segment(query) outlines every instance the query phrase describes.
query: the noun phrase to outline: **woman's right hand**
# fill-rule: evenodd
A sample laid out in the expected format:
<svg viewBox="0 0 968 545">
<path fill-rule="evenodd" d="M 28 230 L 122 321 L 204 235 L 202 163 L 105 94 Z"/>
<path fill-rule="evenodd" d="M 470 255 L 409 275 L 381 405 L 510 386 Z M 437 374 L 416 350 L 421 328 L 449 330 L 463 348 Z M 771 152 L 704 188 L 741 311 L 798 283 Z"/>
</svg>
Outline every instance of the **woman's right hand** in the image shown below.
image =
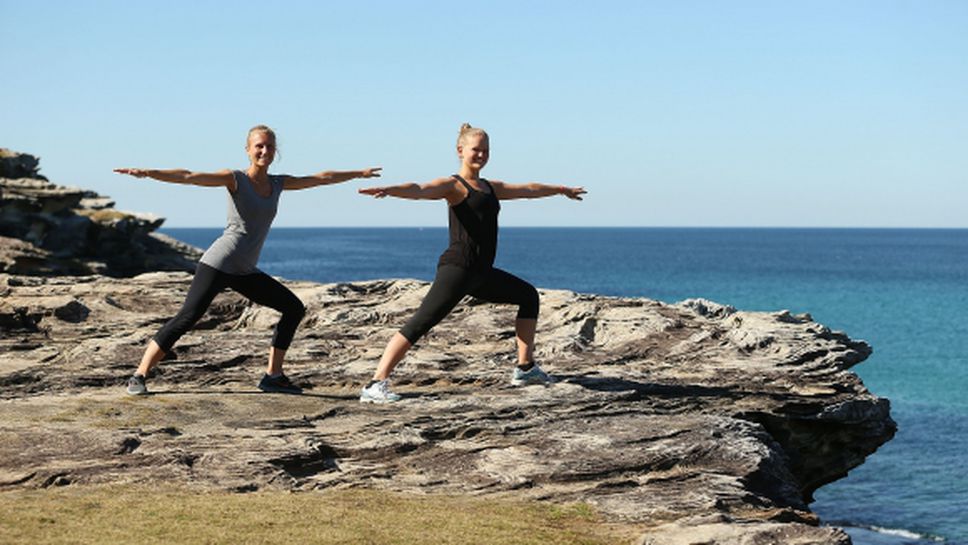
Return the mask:
<svg viewBox="0 0 968 545">
<path fill-rule="evenodd" d="M 119 174 L 124 174 L 133 176 L 139 178 L 143 178 L 148 176 L 148 169 L 128 168 L 117 168 L 112 171 Z"/>
<path fill-rule="evenodd" d="M 362 188 L 358 190 L 358 193 L 372 196 L 376 198 L 383 198 L 388 195 L 386 187 L 372 187 L 370 188 Z"/>
</svg>

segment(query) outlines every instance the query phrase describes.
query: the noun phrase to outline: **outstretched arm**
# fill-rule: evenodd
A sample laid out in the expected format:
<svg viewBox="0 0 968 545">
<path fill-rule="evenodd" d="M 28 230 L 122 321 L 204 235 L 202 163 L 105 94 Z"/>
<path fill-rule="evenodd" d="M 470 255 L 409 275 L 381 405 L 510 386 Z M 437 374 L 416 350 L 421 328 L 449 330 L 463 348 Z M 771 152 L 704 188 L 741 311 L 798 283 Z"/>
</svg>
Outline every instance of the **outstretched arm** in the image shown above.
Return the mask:
<svg viewBox="0 0 968 545">
<path fill-rule="evenodd" d="M 166 170 L 127 168 L 115 168 L 114 172 L 133 176 L 139 178 L 150 178 L 165 182 L 212 187 L 223 186 L 234 190 L 235 182 L 232 171 L 227 169 L 212 173 L 199 173 L 181 169 L 170 169 Z"/>
<path fill-rule="evenodd" d="M 362 170 L 346 171 L 326 171 L 308 176 L 288 176 L 284 179 L 283 186 L 284 190 L 293 190 L 304 189 L 324 185 L 329 185 L 339 183 L 358 178 L 366 178 L 379 177 L 381 174 L 382 167 L 373 167 Z"/>
<path fill-rule="evenodd" d="M 564 195 L 569 198 L 575 200 L 582 200 L 582 195 L 588 192 L 582 187 L 575 187 L 551 185 L 538 183 L 518 184 L 509 184 L 498 181 L 491 181 L 491 184 L 494 189 L 496 197 L 501 200 L 516 199 L 538 198 L 559 195 Z"/>
<path fill-rule="evenodd" d="M 436 179 L 426 184 L 409 183 L 391 186 L 375 187 L 359 189 L 359 193 L 379 198 L 389 196 L 408 199 L 433 200 L 446 199 L 450 205 L 456 205 L 464 198 L 464 194 L 460 191 L 454 178 L 450 177 Z"/>
</svg>

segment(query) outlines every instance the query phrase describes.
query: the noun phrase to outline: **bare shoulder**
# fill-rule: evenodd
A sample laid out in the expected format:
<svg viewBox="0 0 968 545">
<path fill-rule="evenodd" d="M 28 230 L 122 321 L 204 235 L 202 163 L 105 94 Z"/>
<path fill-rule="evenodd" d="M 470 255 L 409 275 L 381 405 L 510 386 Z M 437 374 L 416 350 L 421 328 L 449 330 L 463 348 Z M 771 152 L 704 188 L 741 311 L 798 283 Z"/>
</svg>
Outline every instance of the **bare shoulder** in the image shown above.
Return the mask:
<svg viewBox="0 0 968 545">
<path fill-rule="evenodd" d="M 229 191 L 234 193 L 237 189 L 237 181 L 235 175 L 235 171 L 232 169 L 222 169 L 212 173 L 212 176 L 221 182 Z"/>
<path fill-rule="evenodd" d="M 234 170 L 230 169 L 223 169 L 208 173 L 199 173 L 199 175 L 214 179 L 218 179 L 227 181 L 234 180 Z"/>
<path fill-rule="evenodd" d="M 486 178 L 487 182 L 494 194 L 499 200 L 502 199 L 508 198 L 507 193 L 509 189 L 508 185 L 503 181 Z"/>
<path fill-rule="evenodd" d="M 455 177 L 451 176 L 442 177 L 436 178 L 428 183 L 425 187 L 435 190 L 435 192 L 442 192 L 448 196 L 448 198 L 458 198 L 463 196 L 465 192 L 463 186 L 459 183 Z"/>
<path fill-rule="evenodd" d="M 430 187 L 439 188 L 450 186 L 455 188 L 458 184 L 456 178 L 452 176 L 447 176 L 443 177 L 436 178 L 425 184 Z"/>
<path fill-rule="evenodd" d="M 432 198 L 443 198 L 452 206 L 456 205 L 466 197 L 466 191 L 453 175 L 434 179 L 424 186 L 428 191 Z"/>
</svg>

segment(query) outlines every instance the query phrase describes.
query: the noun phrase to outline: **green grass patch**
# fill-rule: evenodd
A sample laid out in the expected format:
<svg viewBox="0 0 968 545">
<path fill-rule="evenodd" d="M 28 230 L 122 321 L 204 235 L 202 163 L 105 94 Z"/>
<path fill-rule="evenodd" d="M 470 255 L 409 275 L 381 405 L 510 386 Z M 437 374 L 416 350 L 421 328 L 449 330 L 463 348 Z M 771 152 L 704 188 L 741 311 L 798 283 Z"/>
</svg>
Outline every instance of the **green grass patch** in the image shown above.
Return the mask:
<svg viewBox="0 0 968 545">
<path fill-rule="evenodd" d="M 196 544 L 216 543 L 367 544 L 436 544 L 605 545 L 631 542 L 635 532 L 630 527 L 603 523 L 593 509 L 586 504 L 556 505 L 534 502 L 438 495 L 418 496 L 367 490 L 296 492 L 270 491 L 244 494 L 225 492 L 204 492 L 185 489 L 152 489 L 142 486 L 95 486 L 40 490 L 19 490 L 0 493 L 0 542 L 11 544 L 191 543 Z"/>
</svg>

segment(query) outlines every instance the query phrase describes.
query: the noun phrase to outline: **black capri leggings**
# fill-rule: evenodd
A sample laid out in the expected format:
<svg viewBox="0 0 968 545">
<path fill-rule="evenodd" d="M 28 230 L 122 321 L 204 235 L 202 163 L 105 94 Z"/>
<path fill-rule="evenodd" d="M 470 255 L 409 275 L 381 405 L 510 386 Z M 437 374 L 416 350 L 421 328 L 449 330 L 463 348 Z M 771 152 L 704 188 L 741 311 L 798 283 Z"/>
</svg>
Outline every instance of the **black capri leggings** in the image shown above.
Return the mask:
<svg viewBox="0 0 968 545">
<path fill-rule="evenodd" d="M 255 303 L 272 308 L 283 314 L 276 326 L 272 342 L 273 347 L 284 350 L 288 349 L 298 325 L 305 313 L 305 307 L 295 294 L 270 276 L 260 271 L 251 274 L 235 275 L 222 272 L 203 263 L 199 263 L 184 303 L 177 315 L 165 324 L 153 338 L 163 351 L 169 352 L 179 338 L 192 328 L 204 314 L 217 294 L 227 287 L 237 292 Z"/>
<path fill-rule="evenodd" d="M 519 305 L 517 319 L 537 319 L 539 307 L 539 297 L 536 289 L 529 283 L 500 269 L 492 268 L 482 271 L 474 271 L 451 265 L 443 265 L 438 268 L 433 284 L 416 313 L 399 332 L 412 344 L 413 344 L 446 316 L 460 301 L 466 294 L 489 302 L 515 304 Z"/>
</svg>

